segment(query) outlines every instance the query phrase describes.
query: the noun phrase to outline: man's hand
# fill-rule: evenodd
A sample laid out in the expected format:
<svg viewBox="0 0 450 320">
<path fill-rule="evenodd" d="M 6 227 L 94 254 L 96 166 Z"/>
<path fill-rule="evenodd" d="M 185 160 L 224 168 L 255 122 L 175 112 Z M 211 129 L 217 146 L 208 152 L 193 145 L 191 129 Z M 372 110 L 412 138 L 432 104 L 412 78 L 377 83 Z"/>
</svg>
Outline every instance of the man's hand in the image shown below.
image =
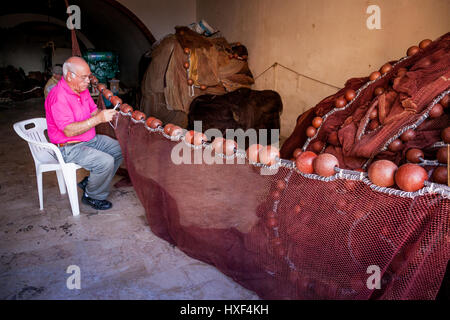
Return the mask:
<svg viewBox="0 0 450 320">
<path fill-rule="evenodd" d="M 100 121 L 100 123 L 107 122 L 111 121 L 113 118 L 117 113 L 117 111 L 113 109 L 103 109 L 105 110 L 101 110 L 95 117 L 99 117 L 98 118 Z"/>
<path fill-rule="evenodd" d="M 87 131 L 101 123 L 108 122 L 112 120 L 114 116 L 119 112 L 113 109 L 106 109 L 100 111 L 90 118 L 86 120 L 72 123 L 68 125 L 64 128 L 64 134 L 68 137 L 76 136 L 82 134 Z"/>
</svg>

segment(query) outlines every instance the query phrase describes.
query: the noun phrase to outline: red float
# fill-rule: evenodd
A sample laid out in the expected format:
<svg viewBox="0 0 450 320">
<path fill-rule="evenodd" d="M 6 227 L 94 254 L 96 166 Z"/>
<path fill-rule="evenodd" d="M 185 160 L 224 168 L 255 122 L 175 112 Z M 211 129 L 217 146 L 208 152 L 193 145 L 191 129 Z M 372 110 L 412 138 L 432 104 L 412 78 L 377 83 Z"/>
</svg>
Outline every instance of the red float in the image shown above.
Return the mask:
<svg viewBox="0 0 450 320">
<path fill-rule="evenodd" d="M 383 65 L 380 70 L 381 74 L 385 74 L 391 71 L 392 69 L 392 65 L 389 63 L 387 63 Z"/>
<path fill-rule="evenodd" d="M 255 163 L 259 162 L 259 152 L 262 148 L 263 146 L 259 144 L 255 144 L 248 147 L 246 154 L 247 152 L 247 157 L 250 162 L 254 162 Z"/>
<path fill-rule="evenodd" d="M 146 116 L 143 112 L 136 110 L 132 112 L 132 115 L 133 119 L 138 120 L 136 121 L 145 120 Z"/>
<path fill-rule="evenodd" d="M 146 121 L 146 124 L 149 128 L 151 123 L 154 119 L 157 119 L 154 117 L 148 117 Z"/>
<path fill-rule="evenodd" d="M 150 126 L 149 127 L 153 129 L 155 129 L 161 126 L 162 125 L 162 121 L 158 119 L 154 118 L 156 119 L 154 119 L 150 122 Z"/>
<path fill-rule="evenodd" d="M 408 163 L 401 166 L 397 171 L 395 175 L 395 181 L 399 188 L 404 191 L 410 192 L 414 192 L 419 190 L 424 187 L 424 182 L 428 177 L 426 170 L 420 166 L 415 164 Z"/>
<path fill-rule="evenodd" d="M 448 107 L 449 106 L 449 102 L 450 98 L 449 94 L 446 95 L 441 99 L 440 103 L 443 107 L 444 109 Z"/>
<path fill-rule="evenodd" d="M 296 166 L 299 171 L 303 173 L 310 174 L 314 173 L 313 163 L 314 159 L 318 156 L 313 152 L 309 151 L 305 151 L 296 158 Z"/>
<path fill-rule="evenodd" d="M 444 110 L 443 106 L 439 103 L 436 103 L 432 108 L 429 113 L 429 117 L 432 118 L 437 118 L 443 115 L 444 114 Z"/>
<path fill-rule="evenodd" d="M 174 124 L 169 123 L 165 125 L 163 131 L 164 129 L 164 132 L 165 134 L 170 136 L 171 134 L 171 132 L 174 126 Z"/>
<path fill-rule="evenodd" d="M 275 159 L 280 157 L 279 149 L 271 145 L 269 145 L 262 148 L 259 153 L 259 159 L 261 163 L 270 166 L 274 165 L 277 161 L 277 159 Z"/>
<path fill-rule="evenodd" d="M 376 71 L 372 72 L 369 76 L 369 80 L 372 81 L 378 79 L 381 75 L 382 74 L 378 71 Z"/>
<path fill-rule="evenodd" d="M 126 113 L 133 112 L 133 108 L 129 105 L 127 104 L 123 104 L 120 106 L 120 110 L 124 113 Z"/>
<path fill-rule="evenodd" d="M 447 164 L 448 162 L 448 152 L 447 147 L 442 147 L 441 149 L 440 147 L 436 155 L 437 159 L 439 163 Z"/>
<path fill-rule="evenodd" d="M 406 152 L 406 157 L 408 161 L 413 163 L 417 163 L 421 162 L 420 158 L 424 159 L 424 154 L 422 150 L 414 148 L 411 149 Z"/>
<path fill-rule="evenodd" d="M 312 127 L 314 126 L 309 126 L 306 130 L 306 135 L 309 137 L 313 137 L 316 133 L 317 132 L 316 128 Z"/>
<path fill-rule="evenodd" d="M 313 161 L 313 164 L 314 172 L 319 175 L 321 176 L 328 177 L 333 175 L 336 173 L 334 169 L 334 168 L 339 166 L 339 162 L 337 158 L 333 155 L 328 153 L 318 155 Z"/>
<path fill-rule="evenodd" d="M 315 117 L 312 121 L 312 126 L 315 128 L 319 128 L 321 125 L 323 121 L 321 117 Z"/>
<path fill-rule="evenodd" d="M 417 46 L 410 46 L 412 47 L 408 48 L 407 52 L 407 56 L 411 56 L 417 53 L 418 51 L 419 53 L 420 48 Z"/>
<path fill-rule="evenodd" d="M 433 171 L 432 178 L 433 181 L 440 184 L 448 184 L 448 170 L 447 168 L 443 166 L 439 166 Z"/>
<path fill-rule="evenodd" d="M 97 85 L 97 91 L 98 89 L 100 93 L 101 92 L 105 90 L 106 89 L 107 89 L 106 85 L 105 84 L 101 84 L 101 83 Z"/>
<path fill-rule="evenodd" d="M 445 143 L 450 143 L 450 127 L 448 127 L 443 130 L 442 129 L 441 135 L 442 141 Z"/>
<path fill-rule="evenodd" d="M 404 142 L 410 141 L 411 140 L 415 138 L 416 134 L 414 130 L 412 129 L 407 129 L 402 135 L 401 133 L 400 139 Z"/>
<path fill-rule="evenodd" d="M 392 152 L 396 152 L 400 151 L 403 147 L 403 144 L 401 140 L 399 139 L 395 139 L 388 147 L 388 149 Z"/>
<path fill-rule="evenodd" d="M 369 119 L 373 120 L 378 118 L 378 110 L 379 109 L 375 108 L 370 112 L 369 117 Z"/>
<path fill-rule="evenodd" d="M 123 100 L 122 102 L 122 99 L 116 96 L 112 96 L 110 99 L 110 103 L 111 102 L 113 106 L 117 106 L 118 104 L 122 104 Z"/>
<path fill-rule="evenodd" d="M 389 187 L 394 185 L 394 176 L 398 168 L 392 161 L 386 160 L 377 160 L 369 167 L 368 174 L 369 179 L 376 185 L 383 187 Z"/>
<path fill-rule="evenodd" d="M 370 121 L 368 125 L 368 129 L 372 131 L 373 130 L 377 129 L 380 125 L 379 121 L 376 119 L 374 119 Z"/>
<path fill-rule="evenodd" d="M 103 94 L 105 98 L 109 100 L 114 94 L 110 91 L 111 90 L 106 89 L 104 90 L 103 90 L 102 94 Z"/>
<path fill-rule="evenodd" d="M 312 151 L 316 153 L 316 154 L 320 153 L 323 149 L 323 148 L 325 145 L 325 143 L 319 140 L 315 141 L 315 142 L 311 144 L 311 147 Z"/>
<path fill-rule="evenodd" d="M 357 93 L 353 90 L 351 89 L 347 89 L 349 90 L 346 90 L 344 95 L 345 99 L 349 102 L 355 98 L 356 94 Z"/>
<path fill-rule="evenodd" d="M 419 43 L 419 47 L 420 49 L 424 49 L 433 41 L 429 39 L 425 39 L 423 40 Z"/>
<path fill-rule="evenodd" d="M 344 97 L 340 97 L 335 100 L 335 107 L 337 108 L 341 108 L 345 107 L 346 103 L 347 105 L 347 101 Z"/>
</svg>

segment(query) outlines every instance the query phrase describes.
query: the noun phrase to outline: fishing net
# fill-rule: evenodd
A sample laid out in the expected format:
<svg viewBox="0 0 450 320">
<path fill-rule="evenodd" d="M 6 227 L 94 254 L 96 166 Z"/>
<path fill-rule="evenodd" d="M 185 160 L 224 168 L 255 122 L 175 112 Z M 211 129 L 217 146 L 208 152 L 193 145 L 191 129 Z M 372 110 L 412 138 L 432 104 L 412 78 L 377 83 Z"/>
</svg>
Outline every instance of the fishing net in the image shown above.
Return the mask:
<svg viewBox="0 0 450 320">
<path fill-rule="evenodd" d="M 216 152 L 208 141 L 195 145 L 184 138 L 187 133 L 169 136 L 162 126 L 149 125 L 140 114 L 123 108 L 113 124 L 133 186 L 146 212 L 148 223 L 155 234 L 173 244 L 192 257 L 213 265 L 225 274 L 265 299 L 434 299 L 439 291 L 450 256 L 450 191 L 447 185 L 429 182 L 415 193 L 373 185 L 365 172 L 354 171 L 376 159 L 385 158 L 400 164 L 404 162 L 404 152 L 414 144 L 434 156 L 433 146 L 442 142 L 438 133 L 449 124 L 448 109 L 438 118 L 428 119 L 431 108 L 447 96 L 449 89 L 449 33 L 435 41 L 419 53 L 392 63 L 393 69 L 374 81 L 363 78 L 349 80 L 343 90 L 323 100 L 314 108 L 299 117 L 298 125 L 281 150 L 282 159 L 271 166 L 250 162 L 244 150 L 238 149 L 232 156 Z M 336 155 L 341 163 L 334 176 L 328 177 L 300 172 L 290 159 L 295 148 L 310 149 L 315 139 L 323 142 L 322 150 Z M 415 138 L 399 151 L 388 153 L 387 146 L 408 128 L 416 129 Z M 378 106 L 380 126 L 377 130 L 367 131 L 367 114 L 374 105 Z M 356 90 L 356 97 L 344 107 L 336 110 L 333 102 L 349 88 Z M 305 137 L 305 130 L 316 116 L 324 119 L 315 137 Z M 400 66 L 409 68 L 407 75 L 389 85 Z M 328 136 L 333 131 L 338 131 L 338 144 L 328 144 Z M 386 93 L 373 98 L 374 88 L 383 85 Z M 423 162 L 425 168 L 433 166 Z"/>
</svg>

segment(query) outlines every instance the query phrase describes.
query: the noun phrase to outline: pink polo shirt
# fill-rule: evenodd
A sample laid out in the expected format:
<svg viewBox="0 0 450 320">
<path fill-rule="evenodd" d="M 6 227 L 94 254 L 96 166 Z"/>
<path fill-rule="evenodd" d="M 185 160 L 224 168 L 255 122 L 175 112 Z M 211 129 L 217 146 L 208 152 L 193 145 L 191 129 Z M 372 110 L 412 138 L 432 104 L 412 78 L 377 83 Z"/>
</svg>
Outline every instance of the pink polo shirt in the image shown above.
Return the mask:
<svg viewBox="0 0 450 320">
<path fill-rule="evenodd" d="M 64 128 L 71 123 L 76 122 L 83 121 L 91 117 L 91 113 L 95 111 L 97 107 L 90 94 L 88 89 L 80 93 L 80 95 L 76 94 L 68 85 L 64 78 L 61 79 L 48 95 L 45 101 L 45 108 L 49 139 L 53 143 L 64 143 L 72 141 L 88 141 L 94 138 L 96 134 L 95 127 L 82 134 L 68 138 L 64 133 Z"/>
</svg>

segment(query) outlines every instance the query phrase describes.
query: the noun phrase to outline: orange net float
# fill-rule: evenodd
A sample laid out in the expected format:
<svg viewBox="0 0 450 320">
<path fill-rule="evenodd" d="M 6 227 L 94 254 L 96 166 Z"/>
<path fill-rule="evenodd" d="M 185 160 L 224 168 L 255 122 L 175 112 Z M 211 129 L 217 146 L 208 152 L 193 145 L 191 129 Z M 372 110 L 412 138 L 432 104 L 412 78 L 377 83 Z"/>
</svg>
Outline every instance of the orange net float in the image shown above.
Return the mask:
<svg viewBox="0 0 450 320">
<path fill-rule="evenodd" d="M 317 129 L 318 128 L 320 127 L 323 121 L 324 120 L 320 117 L 317 117 L 313 118 L 312 122 L 312 126 Z"/>
<path fill-rule="evenodd" d="M 175 124 L 172 128 L 171 133 L 170 131 L 170 136 L 174 137 L 179 136 L 183 134 L 183 129 L 180 127 L 176 125 Z"/>
<path fill-rule="evenodd" d="M 311 151 L 306 151 L 302 153 L 296 158 L 296 166 L 299 171 L 303 173 L 310 174 L 314 173 L 313 162 L 314 160 L 317 156 L 318 155 Z"/>
<path fill-rule="evenodd" d="M 237 149 L 237 144 L 234 140 L 228 139 L 226 139 L 222 137 L 216 137 L 211 144 L 211 146 L 217 154 L 224 154 L 228 156 L 233 155 Z"/>
<path fill-rule="evenodd" d="M 324 153 L 319 155 L 313 160 L 313 164 L 314 172 L 319 175 L 325 177 L 329 177 L 335 174 L 336 173 L 334 168 L 339 166 L 339 162 L 337 158 L 333 155 L 328 153 Z"/>
<path fill-rule="evenodd" d="M 173 128 L 175 125 L 171 123 L 169 123 L 165 125 L 163 130 L 165 134 L 169 135 L 170 137 L 171 133 L 171 132 Z"/>
<path fill-rule="evenodd" d="M 349 103 L 352 100 L 356 97 L 356 93 L 355 90 L 351 89 L 349 89 L 345 91 L 344 97 Z"/>
<path fill-rule="evenodd" d="M 90 78 L 90 82 L 93 86 L 97 86 L 99 82 L 98 78 L 96 76 L 92 75 Z"/>
<path fill-rule="evenodd" d="M 337 108 L 341 108 L 345 107 L 346 103 L 347 105 L 347 101 L 343 96 L 338 98 L 335 101 L 335 107 Z"/>
<path fill-rule="evenodd" d="M 155 129 L 161 126 L 162 126 L 162 121 L 156 118 L 154 119 L 150 122 L 150 123 L 149 127 L 153 129 Z"/>
<path fill-rule="evenodd" d="M 270 166 L 274 165 L 277 162 L 280 155 L 279 149 L 277 147 L 270 145 L 263 147 L 259 153 L 259 157 L 260 163 Z"/>
<path fill-rule="evenodd" d="M 380 69 L 380 73 L 383 75 L 389 72 L 393 69 L 392 65 L 389 63 L 387 63 L 383 65 Z"/>
<path fill-rule="evenodd" d="M 157 118 L 153 117 L 148 117 L 146 121 L 146 124 L 149 128 L 151 123 L 151 122 Z"/>
<path fill-rule="evenodd" d="M 425 49 L 428 45 L 432 43 L 432 40 L 430 39 L 426 39 L 422 40 L 419 44 L 419 48 L 421 49 Z"/>
<path fill-rule="evenodd" d="M 122 104 L 120 107 L 121 112 L 126 113 L 133 112 L 133 109 L 130 105 L 126 104 Z"/>
<path fill-rule="evenodd" d="M 422 150 L 416 148 L 412 148 L 407 151 L 406 156 L 407 160 L 412 163 L 420 163 L 421 161 L 421 157 L 422 159 L 424 158 L 424 154 Z"/>
<path fill-rule="evenodd" d="M 414 139 L 416 135 L 416 132 L 412 129 L 408 129 L 403 133 L 401 134 L 400 138 L 403 142 L 407 142 Z"/>
<path fill-rule="evenodd" d="M 200 132 L 197 132 L 193 130 L 191 130 L 187 132 L 184 138 L 185 142 L 198 146 L 203 144 L 203 142 L 207 141 L 207 139 L 206 135 Z"/>
<path fill-rule="evenodd" d="M 447 147 L 441 147 L 443 148 L 439 148 L 438 153 L 437 151 L 436 157 L 439 163 L 446 164 L 448 163 L 448 156 Z"/>
<path fill-rule="evenodd" d="M 102 93 L 106 88 L 107 90 L 107 86 L 105 84 L 99 83 L 97 86 L 97 90 Z"/>
<path fill-rule="evenodd" d="M 382 74 L 378 71 L 376 71 L 372 72 L 369 76 L 369 80 L 372 81 L 378 79 L 381 75 Z"/>
<path fill-rule="evenodd" d="M 312 151 L 316 153 L 316 154 L 320 153 L 323 149 L 325 145 L 326 144 L 322 141 L 319 140 L 315 141 L 315 142 L 311 144 L 311 147 Z"/>
<path fill-rule="evenodd" d="M 249 147 L 246 152 L 247 158 L 250 162 L 257 163 L 259 162 L 259 153 L 263 146 L 259 144 L 254 144 L 250 146 Z"/>
<path fill-rule="evenodd" d="M 424 182 L 428 179 L 428 175 L 425 169 L 420 166 L 416 164 L 407 163 L 401 166 L 400 167 L 395 174 L 395 181 L 397 185 L 401 190 L 409 192 L 414 192 L 419 190 L 424 187 Z"/>
<path fill-rule="evenodd" d="M 143 112 L 136 110 L 132 112 L 132 118 L 138 121 L 143 120 L 147 119 L 146 118 L 146 116 Z"/>
<path fill-rule="evenodd" d="M 447 184 L 448 182 L 448 170 L 447 168 L 443 166 L 438 166 L 440 167 L 435 168 L 432 175 L 432 180 L 437 183 L 442 184 Z"/>
<path fill-rule="evenodd" d="M 102 93 L 106 99 L 110 100 L 111 97 L 115 95 L 110 91 L 111 90 L 106 89 L 102 91 Z"/>
<path fill-rule="evenodd" d="M 394 176 L 398 168 L 396 164 L 391 161 L 387 160 L 378 160 L 371 164 L 368 171 L 368 176 L 372 183 L 381 187 L 389 187 L 393 186 L 395 182 L 394 180 Z"/>
<path fill-rule="evenodd" d="M 444 114 L 444 110 L 443 106 L 439 103 L 436 103 L 432 108 L 429 113 L 429 117 L 432 118 L 438 118 Z"/>
<path fill-rule="evenodd" d="M 420 51 L 420 48 L 417 46 L 410 46 L 412 47 L 408 48 L 407 52 L 407 56 L 410 56 L 414 55 Z"/>
<path fill-rule="evenodd" d="M 113 96 L 109 99 L 113 106 L 115 106 L 119 105 L 123 103 L 122 99 L 116 96 Z"/>
<path fill-rule="evenodd" d="M 445 143 L 450 143 L 450 127 L 448 127 L 443 130 L 442 129 L 441 135 L 442 141 Z"/>
</svg>

